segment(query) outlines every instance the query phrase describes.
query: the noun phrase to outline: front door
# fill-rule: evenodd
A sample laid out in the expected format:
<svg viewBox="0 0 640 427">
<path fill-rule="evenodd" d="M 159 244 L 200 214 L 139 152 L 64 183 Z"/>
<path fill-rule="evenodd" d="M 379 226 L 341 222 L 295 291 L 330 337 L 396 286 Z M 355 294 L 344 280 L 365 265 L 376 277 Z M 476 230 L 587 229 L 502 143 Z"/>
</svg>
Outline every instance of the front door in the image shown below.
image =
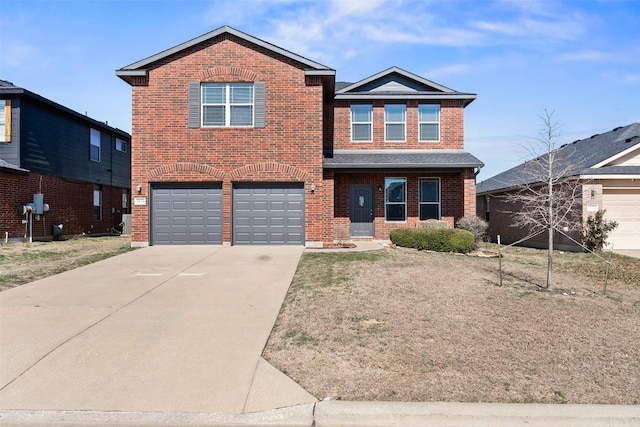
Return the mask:
<svg viewBox="0 0 640 427">
<path fill-rule="evenodd" d="M 373 198 L 374 192 L 373 186 L 369 185 L 350 185 L 350 235 L 354 237 L 374 237 L 374 202 Z"/>
</svg>

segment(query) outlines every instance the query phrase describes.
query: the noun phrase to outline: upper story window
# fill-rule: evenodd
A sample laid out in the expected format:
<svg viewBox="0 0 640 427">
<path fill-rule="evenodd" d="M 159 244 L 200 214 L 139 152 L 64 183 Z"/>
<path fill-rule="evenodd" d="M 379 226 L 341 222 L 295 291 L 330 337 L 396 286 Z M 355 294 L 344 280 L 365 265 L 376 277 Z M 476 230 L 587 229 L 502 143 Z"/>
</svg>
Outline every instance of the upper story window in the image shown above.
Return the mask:
<svg viewBox="0 0 640 427">
<path fill-rule="evenodd" d="M 115 143 L 115 150 L 121 152 L 127 152 L 127 143 L 124 141 L 118 138 L 116 138 Z"/>
<path fill-rule="evenodd" d="M 440 141 L 440 104 L 419 104 L 419 141 Z"/>
<path fill-rule="evenodd" d="M 385 107 L 385 141 L 406 141 L 406 105 L 402 104 L 387 104 Z"/>
<path fill-rule="evenodd" d="M 90 161 L 101 162 L 101 136 L 100 131 L 91 128 L 90 133 Z"/>
<path fill-rule="evenodd" d="M 372 141 L 372 105 L 368 104 L 353 104 L 351 107 L 351 141 Z"/>
<path fill-rule="evenodd" d="M 386 221 L 406 221 L 406 178 L 385 178 L 385 217 Z"/>
<path fill-rule="evenodd" d="M 11 104 L 10 100 L 0 100 L 0 142 L 11 142 L 11 134 L 10 130 L 11 126 Z"/>
<path fill-rule="evenodd" d="M 440 219 L 440 182 L 439 178 L 423 178 L 419 180 L 419 220 Z"/>
<path fill-rule="evenodd" d="M 251 127 L 254 123 L 254 85 L 250 83 L 202 83 L 202 126 L 221 127 Z"/>
</svg>

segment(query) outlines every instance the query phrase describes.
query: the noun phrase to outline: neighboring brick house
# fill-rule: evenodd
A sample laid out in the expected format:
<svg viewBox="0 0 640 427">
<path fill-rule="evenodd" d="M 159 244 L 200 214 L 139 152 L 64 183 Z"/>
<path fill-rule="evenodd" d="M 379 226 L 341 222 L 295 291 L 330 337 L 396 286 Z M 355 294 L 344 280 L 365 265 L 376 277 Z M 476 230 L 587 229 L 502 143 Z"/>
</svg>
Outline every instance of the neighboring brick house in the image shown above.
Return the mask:
<svg viewBox="0 0 640 427">
<path fill-rule="evenodd" d="M 578 231 L 564 235 L 558 232 L 554 238 L 554 247 L 563 250 L 582 250 L 574 241 L 581 241 L 580 224 L 599 210 L 606 210 L 605 219 L 617 221 L 619 226 L 611 232 L 608 240 L 614 249 L 640 249 L 640 122 L 622 127 L 618 127 L 608 132 L 566 144 L 553 151 L 554 165 L 559 180 L 577 180 L 583 189 L 575 200 Z M 524 163 L 479 183 L 477 187 L 477 214 L 489 222 L 488 234 L 495 242 L 497 234 L 501 236 L 501 242 L 511 244 L 528 236 L 529 230 L 511 226 L 513 220 L 510 212 L 519 210 L 503 197 L 521 188 L 525 185 L 534 186 L 538 184 L 535 179 L 545 175 L 535 171 L 538 163 L 535 159 Z M 544 248 L 548 247 L 547 232 L 521 242 L 522 246 Z"/>
<path fill-rule="evenodd" d="M 0 80 L 0 229 L 2 239 L 51 238 L 53 234 L 53 224 L 63 224 L 62 232 L 67 235 L 98 233 L 107 233 L 122 221 L 122 214 L 129 214 L 130 180 L 130 134 L 81 114 L 9 82 Z M 22 207 L 30 203 L 44 208 L 45 202 L 50 210 L 41 209 L 31 217 L 22 213 Z"/>
<path fill-rule="evenodd" d="M 445 220 L 451 226 L 462 216 L 475 214 L 475 175 L 482 162 L 463 150 L 463 110 L 477 95 L 455 91 L 395 67 L 353 84 L 335 83 L 335 70 L 226 26 L 120 69 L 115 73 L 132 86 L 133 117 L 132 184 L 135 189 L 132 225 L 132 244 L 303 244 L 314 246 L 355 237 L 387 239 L 392 228 L 414 226 L 420 220 L 433 218 Z"/>
</svg>

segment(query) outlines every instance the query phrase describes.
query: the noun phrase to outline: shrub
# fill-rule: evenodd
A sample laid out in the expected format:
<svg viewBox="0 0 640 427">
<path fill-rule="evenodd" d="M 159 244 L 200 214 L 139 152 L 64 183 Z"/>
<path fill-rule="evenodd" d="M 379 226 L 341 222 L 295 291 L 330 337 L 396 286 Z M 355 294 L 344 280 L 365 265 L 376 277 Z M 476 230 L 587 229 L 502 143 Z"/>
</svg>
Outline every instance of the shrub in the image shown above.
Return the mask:
<svg viewBox="0 0 640 427">
<path fill-rule="evenodd" d="M 606 239 L 608 238 L 609 233 L 615 229 L 618 225 L 617 221 L 612 221 L 604 219 L 605 210 L 599 210 L 593 215 L 589 216 L 583 229 L 583 244 L 590 250 L 601 250 L 603 246 L 607 243 Z"/>
<path fill-rule="evenodd" d="M 390 236 L 390 240 L 395 244 L 402 247 L 414 248 L 420 250 L 428 250 L 442 252 L 449 252 L 466 253 L 471 252 L 474 248 L 474 239 L 473 234 L 465 230 L 455 229 L 431 228 L 405 228 L 391 231 Z"/>
<path fill-rule="evenodd" d="M 473 235 L 476 248 L 485 238 L 488 225 L 488 223 L 482 219 L 476 216 L 466 216 L 459 219 L 456 224 L 457 228 L 471 232 Z"/>
</svg>

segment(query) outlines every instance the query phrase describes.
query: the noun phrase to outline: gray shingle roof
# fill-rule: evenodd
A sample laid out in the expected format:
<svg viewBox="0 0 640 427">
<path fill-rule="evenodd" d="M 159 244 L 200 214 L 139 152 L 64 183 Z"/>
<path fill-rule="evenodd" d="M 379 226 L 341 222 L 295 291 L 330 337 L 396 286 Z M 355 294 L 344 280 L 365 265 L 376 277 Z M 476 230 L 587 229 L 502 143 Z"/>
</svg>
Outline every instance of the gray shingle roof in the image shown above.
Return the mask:
<svg viewBox="0 0 640 427">
<path fill-rule="evenodd" d="M 481 167 L 485 165 L 470 153 L 459 150 L 336 150 L 331 154 L 325 154 L 323 166 L 330 169 L 380 169 L 384 168 L 407 169 L 437 168 L 441 169 Z"/>
<path fill-rule="evenodd" d="M 593 167 L 633 147 L 640 147 L 640 123 L 635 123 L 623 127 L 619 127 L 608 132 L 566 144 L 553 151 L 555 157 L 554 166 L 555 170 L 566 172 L 559 178 L 589 174 L 638 174 L 638 167 L 617 166 Z M 531 184 L 537 181 L 531 177 L 538 177 L 541 173 L 535 174 L 536 168 L 540 168 L 537 160 L 547 158 L 546 154 L 537 158 L 524 163 L 479 183 L 476 188 L 478 194 L 489 193 L 504 190 L 525 184 Z"/>
</svg>

